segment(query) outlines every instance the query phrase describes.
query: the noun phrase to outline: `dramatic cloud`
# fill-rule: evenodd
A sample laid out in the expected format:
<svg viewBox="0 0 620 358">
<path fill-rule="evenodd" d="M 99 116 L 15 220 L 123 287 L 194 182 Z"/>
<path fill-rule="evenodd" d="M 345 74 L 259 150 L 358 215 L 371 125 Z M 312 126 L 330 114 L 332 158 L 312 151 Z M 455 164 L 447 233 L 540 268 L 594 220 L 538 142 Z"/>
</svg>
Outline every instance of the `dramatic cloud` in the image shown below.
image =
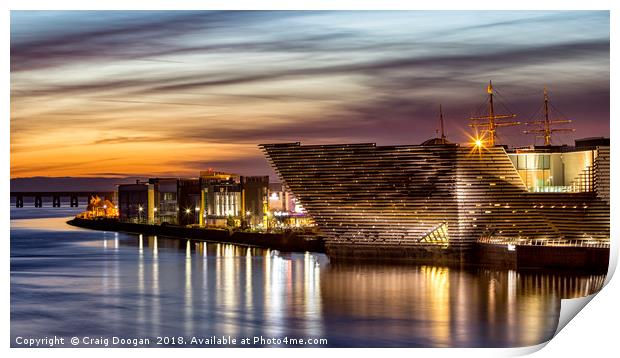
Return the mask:
<svg viewBox="0 0 620 358">
<path fill-rule="evenodd" d="M 464 142 L 468 117 L 477 114 L 484 105 L 487 80 L 493 80 L 498 95 L 498 110 L 516 113 L 521 121 L 531 120 L 541 103 L 543 86 L 548 86 L 554 106 L 562 111 L 555 115 L 572 119 L 577 133 L 556 137 L 557 142 L 570 143 L 574 138 L 609 135 L 609 12 L 423 12 L 419 11 L 345 12 L 202 11 L 138 12 L 18 12 L 11 13 L 11 177 L 40 176 L 93 176 L 194 175 L 208 167 L 248 174 L 273 174 L 256 145 L 260 143 L 300 141 L 304 143 L 375 142 L 382 144 L 416 144 L 435 135 L 439 104 L 443 105 L 449 140 Z M 532 145 L 535 139 L 521 134 L 522 128 L 511 128 L 500 132 L 501 142 L 512 145 Z"/>
</svg>

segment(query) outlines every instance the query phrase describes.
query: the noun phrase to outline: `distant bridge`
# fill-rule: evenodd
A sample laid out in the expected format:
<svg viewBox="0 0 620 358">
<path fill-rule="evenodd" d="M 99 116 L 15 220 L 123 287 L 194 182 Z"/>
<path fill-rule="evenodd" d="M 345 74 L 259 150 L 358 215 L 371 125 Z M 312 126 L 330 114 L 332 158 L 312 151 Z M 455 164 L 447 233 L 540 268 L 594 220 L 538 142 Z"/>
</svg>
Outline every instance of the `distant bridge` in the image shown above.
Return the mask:
<svg viewBox="0 0 620 358">
<path fill-rule="evenodd" d="M 70 207 L 79 207 L 78 197 L 88 197 L 89 199 L 96 196 L 110 200 L 113 198 L 115 193 L 112 191 L 45 191 L 29 192 L 23 191 L 25 192 L 11 192 L 10 196 L 15 198 L 15 207 L 19 208 L 23 207 L 25 197 L 30 197 L 34 198 L 34 205 L 38 208 L 43 207 L 43 198 L 52 198 L 52 207 L 61 207 L 61 197 L 69 197 Z"/>
</svg>

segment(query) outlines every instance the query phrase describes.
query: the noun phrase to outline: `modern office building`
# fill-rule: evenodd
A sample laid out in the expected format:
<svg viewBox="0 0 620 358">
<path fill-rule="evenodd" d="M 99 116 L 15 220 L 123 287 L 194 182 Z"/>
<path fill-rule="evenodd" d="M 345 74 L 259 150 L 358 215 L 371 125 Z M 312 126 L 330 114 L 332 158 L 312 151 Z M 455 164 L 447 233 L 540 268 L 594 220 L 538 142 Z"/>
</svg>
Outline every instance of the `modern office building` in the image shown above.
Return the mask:
<svg viewBox="0 0 620 358">
<path fill-rule="evenodd" d="M 326 248 L 330 257 L 396 257 L 421 254 L 420 247 L 444 249 L 458 262 L 479 239 L 562 241 L 609 242 L 609 147 L 565 148 L 562 152 L 518 151 L 507 153 L 504 147 L 461 146 L 456 144 L 439 144 L 432 141 L 425 145 L 379 146 L 372 143 L 332 145 L 303 145 L 299 143 L 265 144 L 260 146 L 285 185 L 291 190 L 326 236 Z"/>
<path fill-rule="evenodd" d="M 240 219 L 242 211 L 242 193 L 239 176 L 234 174 L 214 171 L 202 171 L 200 175 L 200 225 L 210 227 L 222 227 L 231 226 L 233 220 L 235 226 L 240 225 Z"/>
<path fill-rule="evenodd" d="M 214 171 L 204 171 L 200 173 L 199 186 L 200 199 L 199 203 L 200 213 L 199 222 L 200 226 L 216 227 L 239 226 L 262 227 L 265 221 L 267 212 L 267 199 L 269 180 L 269 176 L 241 176 L 230 173 Z"/>
<path fill-rule="evenodd" d="M 154 195 L 152 211 L 153 211 L 155 224 L 178 224 L 179 209 L 178 196 L 178 187 L 179 179 L 175 178 L 149 178 L 148 183 L 153 186 Z"/>
<path fill-rule="evenodd" d="M 199 224 L 200 208 L 200 179 L 151 178 L 146 182 L 136 182 L 136 184 L 123 184 L 118 186 L 117 194 L 119 198 L 119 216 L 121 221 L 137 222 L 149 224 L 194 225 Z"/>
<path fill-rule="evenodd" d="M 242 177 L 229 173 L 210 171 L 200 172 L 200 178 L 150 178 L 147 183 L 139 183 L 119 186 L 118 192 L 122 209 L 121 220 L 153 224 L 190 225 L 198 225 L 204 227 L 232 227 L 245 226 L 261 228 L 265 227 L 268 213 L 267 200 L 269 181 L 268 176 L 250 176 Z"/>
<path fill-rule="evenodd" d="M 119 220 L 124 222 L 143 223 L 147 223 L 153 219 L 148 205 L 149 201 L 149 196 L 152 196 L 152 187 L 149 191 L 149 184 L 137 181 L 135 184 L 124 184 L 118 185 L 117 191 L 118 200 Z"/>
<path fill-rule="evenodd" d="M 199 225 L 200 221 L 200 203 L 201 199 L 200 180 L 199 178 L 182 178 L 178 180 L 178 186 L 177 190 L 178 194 L 178 207 L 179 207 L 177 220 L 180 225 Z"/>
<path fill-rule="evenodd" d="M 242 191 L 242 215 L 244 215 L 245 224 L 251 227 L 266 227 L 268 207 L 269 176 L 242 176 L 240 179 L 240 183 Z"/>
</svg>

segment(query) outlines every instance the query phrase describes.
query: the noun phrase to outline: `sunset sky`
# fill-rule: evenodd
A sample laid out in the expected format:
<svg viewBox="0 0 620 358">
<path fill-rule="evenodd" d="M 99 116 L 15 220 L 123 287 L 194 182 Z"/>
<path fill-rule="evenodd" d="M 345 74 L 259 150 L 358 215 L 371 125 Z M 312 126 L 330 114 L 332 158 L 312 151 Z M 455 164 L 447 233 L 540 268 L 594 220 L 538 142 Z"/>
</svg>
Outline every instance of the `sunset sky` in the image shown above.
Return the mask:
<svg viewBox="0 0 620 358">
<path fill-rule="evenodd" d="M 256 144 L 300 141 L 305 144 L 355 142 L 375 142 L 379 144 L 417 144 L 436 135 L 439 103 L 443 104 L 448 140 L 465 142 L 468 117 L 478 113 L 486 98 L 486 85 L 490 79 L 499 93 L 498 113 L 515 112 L 520 121 L 533 120 L 542 103 L 542 87 L 547 86 L 558 117 L 572 119 L 576 134 L 557 135 L 555 142 L 571 144 L 576 137 L 609 136 L 609 12 L 389 12 L 185 12 L 110 12 L 12 11 L 11 16 L 11 177 L 52 176 L 196 176 L 199 170 L 210 168 L 257 175 L 273 173 Z M 498 142 L 511 145 L 533 145 L 533 137 L 520 134 L 524 127 L 501 131 Z"/>
</svg>

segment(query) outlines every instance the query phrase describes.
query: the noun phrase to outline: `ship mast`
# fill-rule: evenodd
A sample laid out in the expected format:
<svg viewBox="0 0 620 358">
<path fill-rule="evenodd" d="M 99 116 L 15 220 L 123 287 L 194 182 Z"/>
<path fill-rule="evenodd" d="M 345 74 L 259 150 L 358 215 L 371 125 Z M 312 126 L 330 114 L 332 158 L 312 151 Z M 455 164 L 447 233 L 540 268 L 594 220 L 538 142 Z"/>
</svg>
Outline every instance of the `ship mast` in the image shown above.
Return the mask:
<svg viewBox="0 0 620 358">
<path fill-rule="evenodd" d="M 544 139 L 545 146 L 551 146 L 551 137 L 552 133 L 557 132 L 567 131 L 574 132 L 575 130 L 571 128 L 551 128 L 551 126 L 555 124 L 570 123 L 573 121 L 569 120 L 550 120 L 549 115 L 549 100 L 547 88 L 545 86 L 544 91 L 544 119 L 539 121 L 525 122 L 526 125 L 542 125 L 542 129 L 525 130 L 523 133 L 528 134 L 538 134 L 539 137 L 543 137 Z"/>
<path fill-rule="evenodd" d="M 446 137 L 444 131 L 444 122 L 442 109 L 442 105 L 440 103 L 439 110 L 440 127 L 441 133 L 441 142 L 442 144 L 446 144 Z"/>
<path fill-rule="evenodd" d="M 487 88 L 487 92 L 489 96 L 488 108 L 489 116 L 471 117 L 469 119 L 474 122 L 469 125 L 471 127 L 486 127 L 486 130 L 489 136 L 488 145 L 492 147 L 495 146 L 496 136 L 496 127 L 513 126 L 520 125 L 520 122 L 496 122 L 496 120 L 516 117 L 516 114 L 500 115 L 495 114 L 493 98 L 493 90 L 492 83 L 490 80 Z M 480 120 L 487 120 L 487 123 L 479 123 Z"/>
</svg>

